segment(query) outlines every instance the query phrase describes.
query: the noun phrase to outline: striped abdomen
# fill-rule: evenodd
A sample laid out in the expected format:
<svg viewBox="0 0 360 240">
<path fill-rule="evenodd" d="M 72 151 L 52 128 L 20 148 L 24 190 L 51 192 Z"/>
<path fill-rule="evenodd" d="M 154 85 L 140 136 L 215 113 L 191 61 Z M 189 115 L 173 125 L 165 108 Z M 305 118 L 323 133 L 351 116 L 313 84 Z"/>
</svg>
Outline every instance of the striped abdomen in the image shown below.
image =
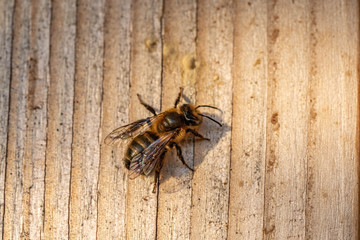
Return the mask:
<svg viewBox="0 0 360 240">
<path fill-rule="evenodd" d="M 149 131 L 143 134 L 136 137 L 135 137 L 129 145 L 124 159 L 124 163 L 126 168 L 129 169 L 131 161 L 132 158 L 139 153 L 145 149 L 151 144 L 159 138 L 157 135 Z"/>
</svg>

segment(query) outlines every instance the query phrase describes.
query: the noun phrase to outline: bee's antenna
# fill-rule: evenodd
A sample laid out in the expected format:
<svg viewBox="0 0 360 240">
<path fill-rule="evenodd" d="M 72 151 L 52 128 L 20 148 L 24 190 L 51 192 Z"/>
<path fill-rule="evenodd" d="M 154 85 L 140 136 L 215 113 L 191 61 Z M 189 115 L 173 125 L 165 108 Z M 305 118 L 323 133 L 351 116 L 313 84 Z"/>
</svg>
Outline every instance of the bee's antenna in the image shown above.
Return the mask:
<svg viewBox="0 0 360 240">
<path fill-rule="evenodd" d="M 213 121 L 222 127 L 222 124 L 210 117 L 206 115 L 199 113 L 199 115 L 207 118 Z"/>
<path fill-rule="evenodd" d="M 216 109 L 220 111 L 222 110 L 218 108 L 213 106 L 207 105 L 197 105 L 199 106 L 195 107 L 195 109 L 202 107 L 206 107 Z"/>
</svg>

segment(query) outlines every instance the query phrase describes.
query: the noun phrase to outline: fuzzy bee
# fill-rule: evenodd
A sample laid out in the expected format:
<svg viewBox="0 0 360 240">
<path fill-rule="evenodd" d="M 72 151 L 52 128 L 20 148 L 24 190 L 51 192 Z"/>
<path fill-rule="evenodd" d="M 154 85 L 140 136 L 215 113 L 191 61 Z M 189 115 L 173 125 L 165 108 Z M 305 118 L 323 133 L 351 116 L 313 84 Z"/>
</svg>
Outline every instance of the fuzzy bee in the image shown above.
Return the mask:
<svg viewBox="0 0 360 240">
<path fill-rule="evenodd" d="M 203 121 L 203 117 L 207 118 L 222 126 L 219 122 L 199 112 L 198 109 L 204 107 L 219 109 L 215 107 L 207 105 L 202 105 L 194 106 L 190 104 L 185 104 L 178 106 L 182 96 L 183 89 L 180 87 L 180 92 L 177 97 L 173 108 L 157 114 L 154 108 L 144 102 L 141 98 L 139 94 L 137 95 L 142 105 L 154 115 L 134 122 L 116 129 L 111 132 L 104 140 L 107 145 L 117 145 L 122 144 L 124 140 L 129 139 L 131 140 L 128 146 L 124 159 L 123 159 L 125 166 L 129 171 L 129 175 L 130 179 L 134 179 L 141 174 L 148 175 L 155 169 L 155 175 L 153 191 L 154 193 L 159 182 L 159 174 L 163 165 L 165 153 L 176 147 L 177 155 L 183 164 L 192 171 L 194 171 L 185 161 L 183 157 L 181 147 L 177 144 L 182 141 L 186 136 L 189 133 L 203 140 L 209 140 L 196 131 Z"/>
</svg>

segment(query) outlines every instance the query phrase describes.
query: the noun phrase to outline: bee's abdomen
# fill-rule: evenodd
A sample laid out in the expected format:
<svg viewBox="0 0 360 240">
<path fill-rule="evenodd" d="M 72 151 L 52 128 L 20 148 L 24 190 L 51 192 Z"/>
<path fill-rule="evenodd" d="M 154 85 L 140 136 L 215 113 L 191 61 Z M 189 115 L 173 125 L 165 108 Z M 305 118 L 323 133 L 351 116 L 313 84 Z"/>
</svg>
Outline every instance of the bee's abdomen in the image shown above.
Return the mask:
<svg viewBox="0 0 360 240">
<path fill-rule="evenodd" d="M 133 157 L 144 150 L 145 149 L 155 141 L 159 138 L 155 133 L 149 132 L 145 132 L 145 133 L 134 138 L 130 144 L 129 144 L 124 160 L 125 167 L 128 169 L 130 168 L 130 164 Z"/>
</svg>

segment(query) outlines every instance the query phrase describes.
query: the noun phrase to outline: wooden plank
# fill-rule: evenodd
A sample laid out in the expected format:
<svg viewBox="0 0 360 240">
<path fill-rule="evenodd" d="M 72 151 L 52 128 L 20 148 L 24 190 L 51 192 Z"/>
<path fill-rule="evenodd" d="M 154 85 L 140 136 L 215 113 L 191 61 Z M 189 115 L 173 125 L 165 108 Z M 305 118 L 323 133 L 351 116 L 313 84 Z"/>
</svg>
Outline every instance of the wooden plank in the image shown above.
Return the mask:
<svg viewBox="0 0 360 240">
<path fill-rule="evenodd" d="M 232 126 L 232 144 L 230 184 L 229 219 L 228 239 L 262 239 L 263 235 L 265 165 L 266 145 L 266 112 L 267 68 L 267 6 L 266 1 L 261 0 L 257 1 L 236 1 L 234 11 L 234 65 L 233 69 L 234 73 Z"/>
<path fill-rule="evenodd" d="M 24 156 L 24 163 L 22 187 L 23 187 L 22 210 L 22 228 L 21 237 L 25 239 L 42 239 L 43 235 L 43 220 L 44 202 L 45 180 L 45 156 L 47 128 L 47 96 L 49 77 L 49 50 L 50 46 L 49 42 L 50 34 L 50 9 L 51 5 L 49 0 L 40 0 L 36 1 L 32 1 L 31 11 L 30 44 L 28 74 L 28 81 L 26 113 L 26 134 Z"/>
<path fill-rule="evenodd" d="M 205 1 L 98 1 L 0 0 L 0 48 L 2 53 L 0 65 L 0 239 L 286 239 L 359 239 L 359 127 L 359 2 L 354 0 L 288 1 L 231 1 L 227 0 Z M 174 151 L 167 156 L 158 193 L 152 194 L 153 175 L 126 181 L 127 173 L 122 166 L 123 149 L 103 145 L 103 139 L 113 128 L 152 114 L 139 104 L 136 94 L 140 93 L 143 99 L 158 110 L 171 108 L 180 86 L 184 86 L 185 102 L 213 105 L 222 108 L 223 114 L 211 109 L 200 109 L 226 125 L 221 128 L 207 118 L 199 131 L 212 141 L 194 141 L 191 137 L 182 144 L 185 160 L 196 169 L 194 175 L 178 161 Z"/>
<path fill-rule="evenodd" d="M 68 239 L 69 233 L 69 227 L 68 223 L 69 215 L 70 183 L 71 152 L 73 121 L 73 102 L 74 88 L 75 66 L 75 34 L 76 12 L 76 2 L 71 0 L 65 1 L 53 1 L 52 6 L 51 46 L 50 59 L 50 76 L 47 119 L 48 125 L 47 138 L 45 180 L 44 239 Z"/>
<path fill-rule="evenodd" d="M 161 97 L 161 68 L 162 59 L 161 55 L 162 51 L 161 32 L 162 1 L 134 1 L 132 4 L 132 29 L 131 52 L 131 68 L 130 111 L 130 122 L 152 115 L 138 101 L 136 94 L 140 94 L 145 102 L 159 110 Z M 157 194 L 152 193 L 154 178 L 152 174 L 148 177 L 140 176 L 134 180 L 128 180 L 127 203 L 127 239 L 156 239 L 156 233 L 157 199 Z"/>
<path fill-rule="evenodd" d="M 196 98 L 196 104 L 207 104 L 212 105 L 224 110 L 220 116 L 216 111 L 203 108 L 202 111 L 207 112 L 217 119 L 222 121 L 224 125 L 222 128 L 216 125 L 214 122 L 204 119 L 204 123 L 199 131 L 205 136 L 212 140 L 208 141 L 197 142 L 195 146 L 195 156 L 194 163 L 196 170 L 194 174 L 192 185 L 193 188 L 192 197 L 191 234 L 190 239 L 225 239 L 227 236 L 228 214 L 229 186 L 231 126 L 232 104 L 232 75 L 233 53 L 233 22 L 232 1 L 201 1 L 198 2 L 198 12 L 197 21 L 198 25 L 197 48 L 197 57 L 200 62 L 200 67 L 198 71 L 198 80 L 196 84 L 197 95 Z"/>
<path fill-rule="evenodd" d="M 10 89 L 11 60 L 12 36 L 14 1 L 1 0 L 0 3 L 1 14 L 0 15 L 0 51 L 2 55 L 0 59 L 0 124 L 0 240 L 3 236 L 4 206 L 5 183 L 6 165 L 7 141 L 8 135 L 8 123 L 9 111 Z"/>
<path fill-rule="evenodd" d="M 96 239 L 97 212 L 97 193 L 98 173 L 100 153 L 100 120 L 102 93 L 103 69 L 103 33 L 104 11 L 104 1 L 84 1 L 77 1 L 77 20 L 75 84 L 73 127 L 72 160 L 71 175 L 70 224 L 69 234 L 71 239 Z"/>
<path fill-rule="evenodd" d="M 11 72 L 11 81 L 9 119 L 8 138 L 6 165 L 5 192 L 5 202 L 3 234 L 3 239 L 20 239 L 23 228 L 22 221 L 22 210 L 23 188 L 22 188 L 24 164 L 24 152 L 26 129 L 26 112 L 28 80 L 28 71 L 29 61 L 28 63 L 29 52 L 31 9 L 30 1 L 20 1 L 15 4 L 13 29 L 16 29 L 13 34 Z"/>
<path fill-rule="evenodd" d="M 174 102 L 179 92 L 179 86 L 184 87 L 184 96 L 193 104 L 195 104 L 195 93 L 196 73 L 200 63 L 196 59 L 196 2 L 190 0 L 188 1 L 167 1 L 164 7 L 163 36 L 164 45 L 163 50 L 163 69 L 162 100 L 162 111 L 174 106 Z M 167 153 L 166 161 L 162 169 L 161 174 L 158 209 L 157 234 L 157 239 L 190 239 L 191 198 L 192 193 L 191 186 L 192 172 L 185 167 L 177 157 L 175 149 L 171 153 Z M 193 139 L 189 138 L 188 140 L 181 144 L 184 158 L 187 163 L 191 166 L 193 165 Z M 180 104 L 187 102 L 183 100 Z"/>
<path fill-rule="evenodd" d="M 359 73 L 359 1 L 319 1 L 311 3 L 311 25 L 310 92 L 309 152 L 308 169 L 308 174 L 306 224 L 307 239 L 359 239 L 359 159 L 358 152 L 359 134 L 355 130 L 359 131 L 358 121 L 359 101 L 358 97 Z"/>
<path fill-rule="evenodd" d="M 309 56 L 308 45 L 309 41 L 308 22 L 308 16 L 309 6 L 307 2 L 299 2 L 280 1 L 276 2 L 268 2 L 268 67 L 267 112 L 266 155 L 265 190 L 264 223 L 264 239 L 305 239 L 305 206 L 306 184 L 307 138 L 308 104 L 308 81 L 309 65 L 303 63 L 307 61 Z"/>
<path fill-rule="evenodd" d="M 104 75 L 103 88 L 102 119 L 101 127 L 102 135 L 101 141 L 114 129 L 129 122 L 129 101 L 130 73 L 130 33 L 131 1 L 120 1 L 112 0 L 105 3 L 104 48 Z M 101 145 L 101 153 L 98 188 L 98 204 L 97 239 L 126 239 L 126 193 L 127 189 L 126 178 L 126 172 L 123 167 L 123 161 L 124 149 L 103 145 Z"/>
</svg>

